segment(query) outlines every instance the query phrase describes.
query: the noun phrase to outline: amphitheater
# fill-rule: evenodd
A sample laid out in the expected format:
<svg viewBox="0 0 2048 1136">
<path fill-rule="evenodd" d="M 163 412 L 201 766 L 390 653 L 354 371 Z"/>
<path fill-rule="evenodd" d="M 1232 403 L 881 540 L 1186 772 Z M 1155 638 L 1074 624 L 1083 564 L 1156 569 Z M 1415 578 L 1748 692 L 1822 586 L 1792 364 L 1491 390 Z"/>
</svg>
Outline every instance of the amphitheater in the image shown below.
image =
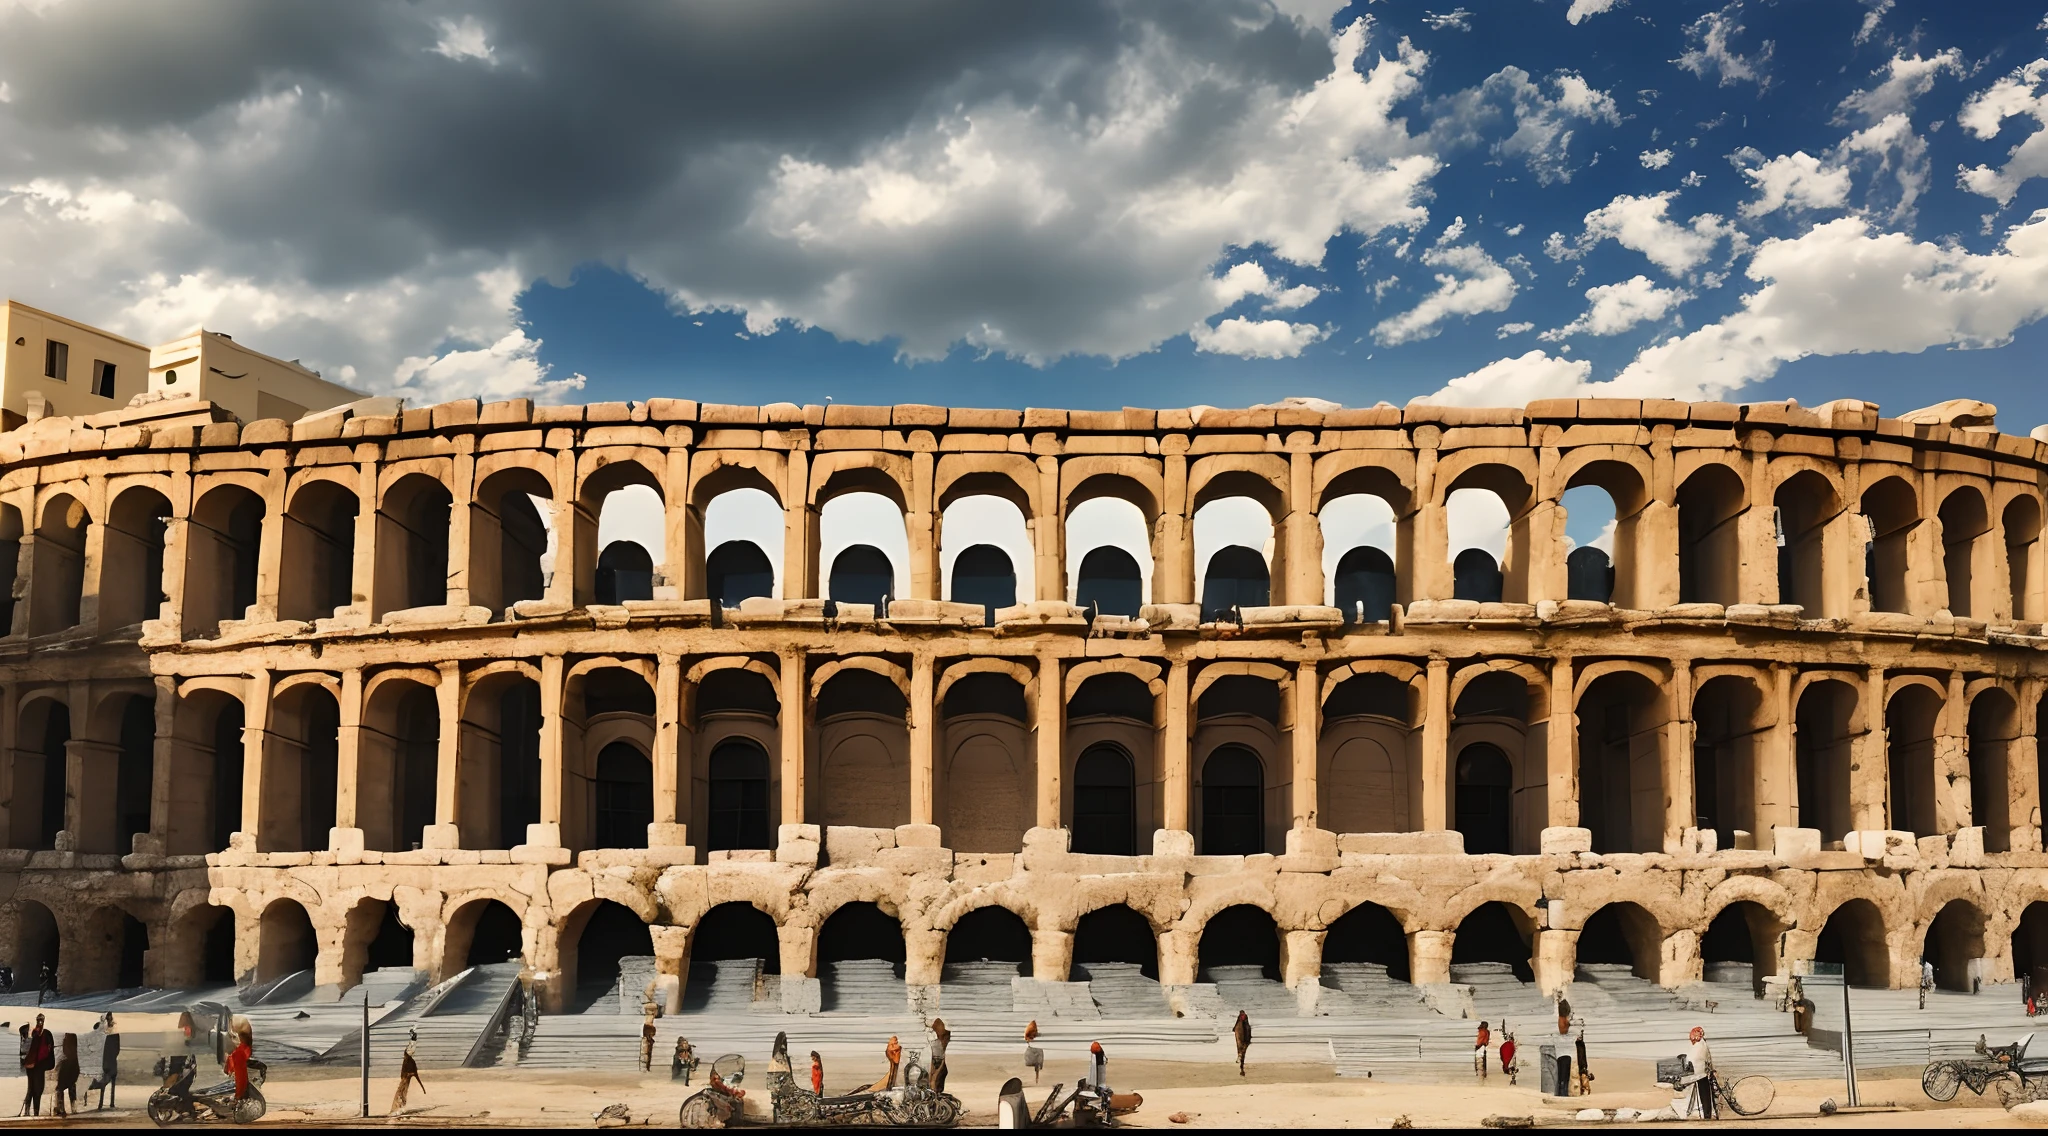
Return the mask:
<svg viewBox="0 0 2048 1136">
<path fill-rule="evenodd" d="M 931 1008 L 978 966 L 1055 1009 L 1083 973 L 1152 990 L 1163 1016 L 1212 1010 L 1219 977 L 1259 974 L 1309 1016 L 1345 965 L 1400 979 L 1455 1016 L 1454 965 L 1490 963 L 1554 994 L 1596 963 L 1674 989 L 1730 975 L 1755 987 L 1819 959 L 1865 987 L 1915 986 L 1923 955 L 1955 991 L 2048 970 L 2048 886 L 2036 737 L 2048 595 L 2041 536 L 2048 442 L 1998 433 L 1990 405 L 1962 400 L 1887 419 L 1872 405 L 1554 399 L 1515 409 L 1415 407 L 1080 411 L 769 405 L 365 401 L 298 419 L 249 421 L 192 397 L 77 419 L 46 417 L 0 436 L 0 533 L 17 548 L 0 655 L 0 948 L 25 979 L 54 962 L 64 992 L 308 979 L 330 999 L 387 966 L 440 978 L 514 957 L 539 973 L 551 1009 L 570 1008 L 649 955 L 657 998 L 679 1011 L 710 963 L 742 959 L 782 1012 Z M 1451 497 L 1485 491 L 1508 518 L 1498 553 L 1454 547 Z M 1611 551 L 1566 541 L 1565 494 L 1591 486 L 1613 503 Z M 602 537 L 608 499 L 658 500 L 659 547 Z M 903 532 L 833 537 L 834 503 L 860 493 L 887 500 Z M 1365 498 L 1385 509 L 1389 547 L 1343 547 L 1330 517 Z M 1204 535 L 1206 507 L 1235 501 L 1271 528 L 1262 548 Z M 770 503 L 773 540 L 718 540 L 722 497 Z M 1025 552 L 947 542 L 968 516 Z"/>
</svg>

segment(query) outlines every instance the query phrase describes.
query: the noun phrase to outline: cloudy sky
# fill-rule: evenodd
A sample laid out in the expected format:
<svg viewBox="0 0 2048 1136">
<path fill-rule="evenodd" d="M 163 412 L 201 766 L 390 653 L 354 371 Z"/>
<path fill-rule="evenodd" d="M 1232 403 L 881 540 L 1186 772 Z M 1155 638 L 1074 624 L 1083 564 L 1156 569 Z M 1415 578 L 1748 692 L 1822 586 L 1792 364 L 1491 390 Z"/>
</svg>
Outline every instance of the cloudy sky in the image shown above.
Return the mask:
<svg viewBox="0 0 2048 1136">
<path fill-rule="evenodd" d="M 1174 0 L 1041 4 L 917 0 L 632 4 L 0 1 L 0 285 L 8 295 L 152 340 L 204 323 L 366 389 L 413 395 L 1099 406 L 1239 405 L 1304 394 L 1355 406 L 1414 399 L 1501 404 L 1586 391 L 1734 399 L 1867 397 L 1894 412 L 1964 394 L 2000 403 L 2009 431 L 2047 421 L 2048 255 L 2048 148 L 2048 4 L 1903 0 L 1467 0 L 1467 5 L 1313 0 Z"/>
</svg>

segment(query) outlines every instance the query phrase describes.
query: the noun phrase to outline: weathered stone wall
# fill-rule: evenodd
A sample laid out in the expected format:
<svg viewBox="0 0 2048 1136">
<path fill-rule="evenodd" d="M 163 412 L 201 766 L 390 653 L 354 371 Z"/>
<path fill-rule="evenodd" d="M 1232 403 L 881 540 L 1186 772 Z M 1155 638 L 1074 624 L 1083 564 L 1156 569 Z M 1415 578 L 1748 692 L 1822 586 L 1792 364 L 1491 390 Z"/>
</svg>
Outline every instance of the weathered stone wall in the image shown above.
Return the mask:
<svg viewBox="0 0 2048 1136">
<path fill-rule="evenodd" d="M 322 985 L 353 983 L 394 906 L 417 966 L 444 976 L 469 961 L 486 899 L 510 908 L 527 959 L 571 989 L 583 927 L 606 900 L 646 921 L 670 999 L 713 907 L 747 903 L 774 919 L 786 1004 L 814 1002 L 820 929 L 842 904 L 873 903 L 902 924 L 910 984 L 938 983 L 949 929 L 969 910 L 1000 904 L 1030 929 L 1034 977 L 1065 979 L 1083 914 L 1122 903 L 1150 924 L 1168 986 L 1195 982 L 1209 918 L 1239 904 L 1270 915 L 1284 978 L 1312 986 L 1331 925 L 1369 903 L 1391 912 L 1414 980 L 1444 982 L 1467 915 L 1504 904 L 1543 985 L 1568 982 L 1583 928 L 1606 907 L 1620 913 L 1637 971 L 1671 985 L 1699 979 L 1713 920 L 1734 909 L 1762 973 L 1832 950 L 1865 982 L 1912 982 L 1931 924 L 1943 914 L 1944 965 L 2001 980 L 2048 957 L 2011 947 L 2024 912 L 2048 891 L 2035 731 L 2044 677 L 2043 443 L 1996 433 L 1982 403 L 1880 419 L 1873 406 L 1563 400 L 1521 409 L 994 411 L 929 407 L 451 404 L 411 410 L 381 399 L 300 420 L 241 423 L 190 399 L 0 434 L 0 537 L 17 541 L 10 635 L 0 639 L 0 951 L 27 968 L 58 952 L 66 987 L 198 981 L 226 957 L 244 982 L 312 964 Z M 854 491 L 893 500 L 905 523 L 908 592 L 876 604 L 829 599 L 820 513 Z M 1028 532 L 1030 589 L 994 611 L 948 598 L 945 509 L 974 495 L 1014 504 Z M 1125 614 L 1075 606 L 1067 517 L 1101 496 L 1130 502 L 1150 535 L 1149 593 Z M 1272 521 L 1267 602 L 1205 612 L 1193 521 L 1202 505 L 1233 496 L 1257 502 Z M 1396 521 L 1386 618 L 1330 605 L 1322 509 L 1361 492 L 1384 500 Z M 705 511 L 736 488 L 764 491 L 782 512 L 777 594 L 718 604 Z M 1617 507 L 1611 586 L 1575 599 L 1560 497 L 1582 484 L 1604 488 Z M 639 484 L 660 496 L 664 547 L 641 594 L 598 539 L 606 495 Z M 1454 575 L 1446 498 L 1467 487 L 1498 494 L 1511 521 L 1496 581 Z M 536 566 L 541 525 L 555 534 L 551 576 Z M 1354 816 L 1397 831 L 1339 833 Z"/>
</svg>

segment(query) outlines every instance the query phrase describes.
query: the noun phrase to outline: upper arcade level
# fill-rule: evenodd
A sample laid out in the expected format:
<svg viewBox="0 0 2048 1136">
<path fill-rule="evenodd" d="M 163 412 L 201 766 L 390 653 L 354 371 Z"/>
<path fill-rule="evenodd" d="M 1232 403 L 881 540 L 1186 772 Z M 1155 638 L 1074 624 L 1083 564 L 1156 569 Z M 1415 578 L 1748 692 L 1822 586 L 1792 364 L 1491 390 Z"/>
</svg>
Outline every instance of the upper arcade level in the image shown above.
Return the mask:
<svg viewBox="0 0 2048 1136">
<path fill-rule="evenodd" d="M 207 403 L 186 398 L 78 419 L 44 419 L 0 437 L 0 558 L 9 637 L 141 638 L 147 647 L 195 649 L 398 627 L 512 627 L 571 615 L 616 628 L 638 623 L 1091 631 L 1095 634 L 1391 633 L 1410 623 L 1528 625 L 1559 619 L 1800 622 L 1839 632 L 2033 636 L 2048 613 L 2041 535 L 2048 443 L 1997 433 L 1988 404 L 1958 400 L 1890 420 L 1859 400 L 1821 406 L 1548 399 L 1523 409 L 1411 408 L 1085 411 L 701 405 L 681 400 L 563 406 L 465 401 L 420 408 L 372 398 L 297 419 L 241 422 Z"/>
</svg>

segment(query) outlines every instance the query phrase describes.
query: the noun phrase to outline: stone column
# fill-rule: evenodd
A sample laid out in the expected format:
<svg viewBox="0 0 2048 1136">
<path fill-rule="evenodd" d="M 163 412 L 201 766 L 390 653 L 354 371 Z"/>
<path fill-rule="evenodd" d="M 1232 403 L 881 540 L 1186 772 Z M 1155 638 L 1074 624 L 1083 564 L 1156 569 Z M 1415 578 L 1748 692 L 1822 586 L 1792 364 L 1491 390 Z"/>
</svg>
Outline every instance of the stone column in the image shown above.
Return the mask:
<svg viewBox="0 0 2048 1136">
<path fill-rule="evenodd" d="M 1738 567 L 1738 596 L 1741 603 L 1772 604 L 1778 600 L 1776 531 L 1768 470 L 1770 434 L 1762 429 L 1741 433 L 1741 442 L 1750 452 L 1749 469 L 1744 479 L 1748 505 L 1736 521 L 1741 551 Z M 1768 831 L 1760 818 L 1759 829 Z"/>
<path fill-rule="evenodd" d="M 1287 549 L 1288 604 L 1310 606 L 1321 605 L 1325 602 L 1322 566 L 1322 541 L 1317 515 L 1313 507 L 1313 455 L 1305 449 L 1296 449 L 1290 456 L 1289 514 L 1286 521 L 1288 538 Z M 1310 440 L 1304 431 L 1290 438 L 1291 444 L 1298 437 L 1304 445 Z"/>
<path fill-rule="evenodd" d="M 808 697 L 805 655 L 799 650 L 787 650 L 780 656 L 779 705 L 779 733 L 781 753 L 780 789 L 782 824 L 802 824 L 806 815 L 805 712 Z"/>
<path fill-rule="evenodd" d="M 1961 828 L 1972 826 L 1971 778 L 1967 750 L 1967 731 L 1968 711 L 1963 671 L 1950 671 L 1943 708 L 1937 720 L 1937 731 L 1934 741 L 1934 788 L 1936 832 L 1952 833 Z"/>
<path fill-rule="evenodd" d="M 439 680 L 435 690 L 439 723 L 436 772 L 435 823 L 422 832 L 421 848 L 450 849 L 461 847 L 460 819 L 460 762 L 463 726 L 460 714 L 461 698 L 461 666 L 455 661 L 444 661 L 438 666 Z M 502 834 L 501 839 L 509 843 L 512 834 Z"/>
<path fill-rule="evenodd" d="M 656 708 L 653 771 L 655 780 L 654 813 L 648 836 L 649 847 L 678 847 L 687 845 L 687 831 L 679 803 L 682 797 L 681 787 L 689 778 L 679 767 L 682 669 L 679 655 L 663 653 L 657 656 L 655 691 Z"/>
<path fill-rule="evenodd" d="M 1448 556 L 1448 538 L 1444 497 L 1435 486 L 1436 446 L 1441 434 L 1435 426 L 1423 425 L 1413 431 L 1417 452 L 1416 508 L 1412 524 L 1412 555 L 1403 556 L 1396 567 L 1409 578 L 1409 601 L 1448 599 L 1453 595 L 1453 575 Z"/>
<path fill-rule="evenodd" d="M 655 960 L 656 999 L 662 1004 L 664 1014 L 672 1015 L 681 1013 L 689 965 L 689 942 L 691 928 L 656 924 L 649 926 Z M 657 1065 L 661 1054 L 656 1052 Z"/>
<path fill-rule="evenodd" d="M 1871 666 L 1868 670 L 1859 708 L 1863 729 L 1855 747 L 1850 778 L 1851 802 L 1851 828 L 1859 830 L 1883 830 L 1893 827 L 1889 815 L 1889 760 L 1884 718 L 1886 671 L 1882 666 Z"/>
<path fill-rule="evenodd" d="M 930 825 L 935 823 L 934 765 L 935 733 L 934 695 L 935 665 L 930 653 L 921 651 L 913 655 L 908 716 L 910 794 L 910 824 Z"/>
<path fill-rule="evenodd" d="M 1063 982 L 1072 981 L 1071 973 L 1074 935 L 1070 932 L 1055 930 L 1034 930 L 1032 934 L 1032 976 L 1040 982 Z"/>
<path fill-rule="evenodd" d="M 556 455 L 551 524 L 555 537 L 556 553 L 552 575 L 546 588 L 546 598 L 550 605 L 566 610 L 577 605 L 578 530 L 581 519 L 577 516 L 575 451 L 566 449 Z"/>
<path fill-rule="evenodd" d="M 941 535 L 942 522 L 934 496 L 934 454 L 928 451 L 911 453 L 912 480 L 911 497 L 905 519 L 908 539 L 909 563 L 909 599 L 941 599 L 945 591 L 941 568 Z"/>
<path fill-rule="evenodd" d="M 1064 696 L 1062 667 L 1059 658 L 1049 653 L 1039 656 L 1035 724 L 1037 736 L 1036 760 L 1035 827 L 1051 829 L 1061 827 L 1061 780 L 1064 744 Z"/>
<path fill-rule="evenodd" d="M 1670 684 L 1666 692 L 1670 711 L 1662 739 L 1661 757 L 1665 804 L 1663 847 L 1668 852 L 1680 851 L 1687 830 L 1695 828 L 1698 822 L 1692 760 L 1693 731 L 1692 708 L 1693 687 L 1690 660 L 1674 659 Z"/>
<path fill-rule="evenodd" d="M 280 469 L 268 474 L 262 495 L 264 506 L 257 557 L 258 569 L 256 599 L 248 610 L 234 615 L 251 623 L 275 622 L 277 617 L 285 516 L 284 509 L 286 477 Z M 282 462 L 282 451 L 272 450 L 279 455 L 278 462 Z"/>
<path fill-rule="evenodd" d="M 363 676 L 361 667 L 348 667 L 341 672 L 341 693 L 338 702 L 337 773 L 335 826 L 328 835 L 329 850 L 361 850 L 364 846 L 364 838 L 359 819 L 360 752 L 364 701 Z M 309 843 L 315 834 L 308 833 Z"/>
<path fill-rule="evenodd" d="M 1034 599 L 1043 602 L 1057 602 L 1067 599 L 1064 563 L 1064 512 L 1059 497 L 1058 458 L 1047 455 L 1037 457 L 1038 487 L 1031 524 L 1034 552 Z"/>
<path fill-rule="evenodd" d="M 1292 689 L 1294 699 L 1292 737 L 1293 781 L 1292 828 L 1311 829 L 1319 827 L 1319 801 L 1318 768 L 1320 721 L 1320 683 L 1317 663 L 1311 659 L 1298 662 Z"/>
<path fill-rule="evenodd" d="M 378 517 L 378 485 L 379 463 L 375 460 L 366 460 L 360 463 L 356 489 L 358 500 L 351 572 L 351 605 L 358 625 L 367 626 L 376 607 L 373 595 L 376 584 Z M 344 613 L 337 611 L 332 615 L 339 617 Z"/>
<path fill-rule="evenodd" d="M 1422 752 L 1422 828 L 1427 831 L 1442 831 L 1448 828 L 1450 795 L 1448 756 L 1448 734 L 1450 722 L 1449 686 L 1450 681 L 1448 660 L 1432 657 L 1427 663 Z"/>
<path fill-rule="evenodd" d="M 1424 930 L 1410 933 L 1409 938 L 1411 981 L 1415 986 L 1448 983 L 1450 979 L 1450 963 L 1456 932 L 1440 930 Z"/>
<path fill-rule="evenodd" d="M 1154 565 L 1150 603 L 1190 603 L 1195 601 L 1193 546 L 1188 506 L 1186 440 L 1184 436 L 1172 435 L 1162 444 L 1164 492 L 1155 538 L 1158 555 Z"/>
<path fill-rule="evenodd" d="M 70 836 L 70 848 L 78 852 L 103 854 L 116 852 L 117 801 L 116 796 L 120 750 L 118 745 L 74 737 L 66 743 L 67 788 L 64 825 Z"/>
<path fill-rule="evenodd" d="M 1796 775 L 1794 756 L 1794 719 L 1791 690 L 1795 672 L 1791 663 L 1773 663 L 1771 670 L 1771 686 L 1766 695 L 1773 719 L 1758 755 L 1756 797 L 1757 827 L 1756 840 L 1759 847 L 1771 847 L 1769 833 L 1777 827 L 1795 827 Z"/>
<path fill-rule="evenodd" d="M 1160 755 L 1163 792 L 1161 828 L 1170 831 L 1189 831 L 1190 793 L 1190 672 L 1186 659 L 1176 659 L 1170 665 L 1166 682 L 1164 719 L 1160 731 Z"/>
<path fill-rule="evenodd" d="M 541 660 L 540 698 L 542 725 L 539 741 L 540 787 L 540 821 L 530 826 L 524 844 L 545 847 L 563 847 L 563 807 L 566 784 L 564 703 L 566 694 L 566 659 L 559 655 L 544 655 Z M 501 834 L 501 839 L 509 839 L 512 834 Z"/>
<path fill-rule="evenodd" d="M 2042 846 L 2041 789 L 2037 763 L 2025 759 L 2024 755 L 2036 753 L 2038 744 L 2038 707 L 2042 697 L 2044 682 L 2039 678 L 2024 678 L 2019 681 L 2018 736 L 2009 747 L 2007 764 L 2011 783 L 2012 802 L 2009 814 L 2012 820 L 2012 848 L 2016 851 L 2039 851 Z"/>
<path fill-rule="evenodd" d="M 236 834 L 235 843 L 246 851 L 258 850 L 264 792 L 264 773 L 270 712 L 272 677 L 268 669 L 257 669 L 249 673 L 244 709 L 244 760 L 241 833 Z"/>
<path fill-rule="evenodd" d="M 819 593 L 815 555 L 817 535 L 817 516 L 810 503 L 808 483 L 808 455 L 801 451 L 790 451 L 782 497 L 785 515 L 784 560 L 782 575 L 782 599 L 815 598 Z"/>
<path fill-rule="evenodd" d="M 106 542 L 104 522 L 92 519 L 94 513 L 88 512 L 81 554 L 81 588 L 78 626 L 100 634 L 114 629 L 99 626 L 99 613 Z M 90 496 L 101 498 L 100 516 L 106 515 L 104 482 L 100 482 Z M 266 516 L 266 536 L 268 528 Z"/>
<path fill-rule="evenodd" d="M 148 834 L 137 834 L 128 851 L 156 855 L 168 854 L 175 784 L 173 774 L 179 743 L 176 733 L 176 715 L 178 704 L 175 678 L 168 675 L 154 676 L 154 725 L 150 821 Z M 12 730 L 0 731 L 0 735 L 11 740 Z M 0 753 L 9 748 L 0 744 Z"/>
<path fill-rule="evenodd" d="M 1572 658 L 1561 655 L 1552 662 L 1550 689 L 1550 710 L 1546 725 L 1548 731 L 1546 751 L 1548 780 L 1547 823 L 1550 827 L 1575 828 L 1579 826 L 1580 808 L 1578 789 L 1577 729 L 1574 695 L 1575 670 Z"/>
</svg>

